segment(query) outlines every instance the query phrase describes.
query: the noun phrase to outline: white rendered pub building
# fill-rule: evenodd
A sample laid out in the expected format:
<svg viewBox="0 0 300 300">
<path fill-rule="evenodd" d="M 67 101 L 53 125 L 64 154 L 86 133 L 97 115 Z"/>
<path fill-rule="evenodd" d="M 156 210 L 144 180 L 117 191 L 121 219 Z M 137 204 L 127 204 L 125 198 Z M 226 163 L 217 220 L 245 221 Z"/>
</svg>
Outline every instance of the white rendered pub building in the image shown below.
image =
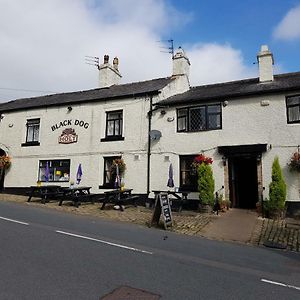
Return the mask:
<svg viewBox="0 0 300 300">
<path fill-rule="evenodd" d="M 116 57 L 110 65 L 109 57 L 105 55 L 103 64 L 99 66 L 99 88 L 90 90 L 14 100 L 0 105 L 0 155 L 9 155 L 12 159 L 10 168 L 2 172 L 1 187 L 5 192 L 14 192 L 24 190 L 40 181 L 44 184 L 57 184 L 68 187 L 75 179 L 77 167 L 81 163 L 83 173 L 81 185 L 91 186 L 93 192 L 100 193 L 106 189 L 113 189 L 114 179 L 109 171 L 114 158 L 122 158 L 126 164 L 126 170 L 123 176 L 125 186 L 133 189 L 133 193 L 145 196 L 153 196 L 152 190 L 167 190 L 169 164 L 173 163 L 174 179 L 176 188 L 190 190 L 189 198 L 197 199 L 197 178 L 191 167 L 194 158 L 201 153 L 213 159 L 212 165 L 215 182 L 215 189 L 222 191 L 225 198 L 230 200 L 233 207 L 246 208 L 254 208 L 257 201 L 268 197 L 268 187 L 271 180 L 271 170 L 274 159 L 278 155 L 288 189 L 287 202 L 297 210 L 300 202 L 300 173 L 289 169 L 290 158 L 299 150 L 300 140 L 300 72 L 273 75 L 273 56 L 267 46 L 263 46 L 257 55 L 259 70 L 259 77 L 222 83 L 191 87 L 189 83 L 189 73 L 190 63 L 183 50 L 179 49 L 173 58 L 173 74 L 169 77 L 125 84 L 120 84 L 119 62 Z M 47 161 L 50 166 L 50 180 L 45 183 L 45 170 Z"/>
</svg>

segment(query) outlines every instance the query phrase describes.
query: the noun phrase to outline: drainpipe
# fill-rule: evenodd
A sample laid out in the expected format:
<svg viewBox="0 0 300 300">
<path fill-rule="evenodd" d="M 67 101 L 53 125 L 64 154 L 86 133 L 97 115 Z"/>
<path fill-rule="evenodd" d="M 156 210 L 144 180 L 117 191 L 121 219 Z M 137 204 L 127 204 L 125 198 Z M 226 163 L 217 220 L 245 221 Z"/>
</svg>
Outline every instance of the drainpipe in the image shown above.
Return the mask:
<svg viewBox="0 0 300 300">
<path fill-rule="evenodd" d="M 168 106 L 163 106 L 154 104 L 155 106 L 153 109 L 153 95 L 149 95 L 150 99 L 148 115 L 148 138 L 147 157 L 147 197 L 149 196 L 150 192 L 150 182 L 151 156 L 151 139 L 150 134 L 152 126 L 151 125 L 152 120 L 153 112 L 157 111 L 157 110 L 165 107 L 166 108 Z"/>
<path fill-rule="evenodd" d="M 150 136 L 151 128 L 152 114 L 153 110 L 152 109 L 153 101 L 153 97 L 154 96 L 150 95 L 150 105 L 149 103 L 150 108 L 148 112 L 148 141 L 147 158 L 147 197 L 149 197 L 150 189 L 150 168 L 151 150 L 151 140 Z"/>
</svg>

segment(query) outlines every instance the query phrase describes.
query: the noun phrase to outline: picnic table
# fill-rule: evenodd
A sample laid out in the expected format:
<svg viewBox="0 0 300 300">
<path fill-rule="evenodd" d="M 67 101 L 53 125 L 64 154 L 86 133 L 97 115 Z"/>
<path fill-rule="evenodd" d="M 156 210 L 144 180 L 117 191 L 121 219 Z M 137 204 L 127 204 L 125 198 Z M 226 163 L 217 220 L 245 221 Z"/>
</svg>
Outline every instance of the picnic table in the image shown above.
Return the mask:
<svg viewBox="0 0 300 300">
<path fill-rule="evenodd" d="M 104 209 L 106 204 L 108 203 L 112 203 L 116 205 L 119 205 L 121 211 L 125 211 L 124 210 L 123 206 L 126 202 L 133 201 L 135 206 L 136 206 L 135 200 L 139 199 L 138 198 L 138 196 L 135 196 L 131 194 L 131 193 L 133 189 L 116 189 L 112 190 L 104 192 L 105 196 L 101 209 L 102 210 Z"/>
<path fill-rule="evenodd" d="M 171 208 L 178 211 L 178 212 L 182 211 L 182 205 L 188 201 L 188 195 L 191 193 L 188 191 L 172 191 L 166 190 L 168 191 L 158 190 L 154 190 L 151 192 L 153 192 L 155 196 L 155 200 L 158 198 L 160 193 L 166 193 L 174 197 L 170 198 L 170 202 Z"/>
<path fill-rule="evenodd" d="M 74 205 L 74 206 L 79 207 L 82 201 L 83 202 L 90 202 L 94 203 L 94 195 L 90 193 L 90 191 L 91 187 L 83 186 L 77 187 L 70 187 L 62 188 L 62 191 L 63 195 L 60 199 L 59 206 L 61 206 L 64 200 L 65 201 L 72 201 Z"/>
<path fill-rule="evenodd" d="M 40 186 L 36 185 L 38 186 L 30 186 L 29 198 L 28 198 L 27 202 L 30 202 L 32 198 L 33 197 L 37 197 L 41 198 L 41 202 L 44 204 L 49 201 L 48 200 L 48 199 L 53 197 L 53 198 L 62 196 L 63 194 L 61 190 L 61 186 L 57 185 L 48 185 Z"/>
</svg>

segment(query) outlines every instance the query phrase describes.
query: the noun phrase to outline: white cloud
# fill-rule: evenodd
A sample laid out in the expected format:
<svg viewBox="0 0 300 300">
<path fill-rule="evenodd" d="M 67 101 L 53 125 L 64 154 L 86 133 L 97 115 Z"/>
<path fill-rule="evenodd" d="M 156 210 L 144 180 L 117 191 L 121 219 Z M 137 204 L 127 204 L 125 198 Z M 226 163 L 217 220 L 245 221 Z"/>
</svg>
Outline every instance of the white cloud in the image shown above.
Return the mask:
<svg viewBox="0 0 300 300">
<path fill-rule="evenodd" d="M 237 50 L 226 44 L 224 45 L 213 43 L 215 44 L 203 44 L 195 45 L 190 49 L 187 52 L 191 62 L 191 85 L 213 83 L 234 80 L 238 80 L 243 78 L 256 77 L 257 73 L 256 67 L 248 67 L 244 64 L 241 51 Z"/>
<path fill-rule="evenodd" d="M 122 83 L 138 81 L 171 75 L 172 64 L 170 55 L 160 52 L 160 44 L 156 42 L 169 34 L 168 29 L 176 30 L 176 26 L 182 28 L 191 18 L 191 14 L 183 14 L 170 5 L 170 1 L 152 0 L 100 0 L 0 0 L 0 35 L 1 39 L 0 58 L 0 103 L 14 98 L 34 96 L 40 94 L 10 91 L 5 88 L 36 90 L 59 92 L 88 89 L 97 87 L 98 73 L 96 68 L 86 64 L 83 58 L 87 55 L 99 56 L 102 63 L 104 54 L 109 54 L 111 58 L 118 56 L 120 60 L 120 70 L 123 76 Z M 244 66 L 241 53 L 227 45 L 210 44 L 186 46 L 185 49 L 191 60 L 191 81 L 194 85 L 202 83 L 244 78 L 248 76 L 249 70 Z"/>
<path fill-rule="evenodd" d="M 300 37 L 300 4 L 289 11 L 284 17 L 274 30 L 273 35 L 276 39 L 287 40 L 292 40 L 299 39 Z"/>
</svg>

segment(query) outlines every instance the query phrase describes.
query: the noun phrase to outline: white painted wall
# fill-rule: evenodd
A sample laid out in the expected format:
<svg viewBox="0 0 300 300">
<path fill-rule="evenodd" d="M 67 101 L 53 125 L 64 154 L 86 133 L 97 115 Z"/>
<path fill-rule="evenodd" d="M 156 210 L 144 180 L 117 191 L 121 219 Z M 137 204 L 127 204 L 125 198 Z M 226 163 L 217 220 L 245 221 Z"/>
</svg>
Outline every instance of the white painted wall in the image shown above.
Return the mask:
<svg viewBox="0 0 300 300">
<path fill-rule="evenodd" d="M 177 133 L 176 114 L 176 108 L 168 109 L 166 114 L 162 116 L 158 111 L 153 118 L 153 128 L 162 130 L 162 136 L 160 140 L 152 146 L 152 174 L 151 189 L 166 189 L 169 162 L 163 160 L 163 156 L 169 156 L 174 168 L 175 186 L 179 186 L 179 155 L 194 154 L 200 154 L 204 149 L 205 155 L 212 157 L 214 161 L 212 165 L 215 179 L 215 186 L 217 191 L 224 183 L 224 169 L 221 158 L 217 151 L 218 146 L 244 145 L 247 144 L 268 144 L 268 151 L 263 154 L 262 161 L 263 175 L 264 197 L 268 197 L 268 187 L 271 180 L 271 168 L 275 156 L 278 155 L 288 187 L 288 200 L 299 200 L 300 184 L 299 174 L 290 172 L 287 165 L 292 154 L 300 143 L 300 124 L 287 124 L 285 97 L 287 95 L 282 94 L 277 96 L 272 95 L 248 98 L 228 100 L 228 105 L 222 108 L 222 129 L 209 131 L 184 133 Z M 262 106 L 260 101 L 269 101 L 269 106 Z M 173 122 L 166 121 L 170 117 L 174 118 Z"/>
<path fill-rule="evenodd" d="M 38 178 L 38 161 L 48 159 L 71 159 L 70 179 L 75 181 L 78 164 L 82 163 L 83 173 L 81 185 L 92 186 L 94 192 L 98 191 L 98 186 L 103 184 L 103 178 L 104 156 L 122 155 L 127 165 L 127 170 L 125 174 L 125 184 L 129 187 L 134 187 L 135 192 L 140 193 L 145 192 L 146 180 L 146 170 L 144 166 L 146 162 L 147 136 L 148 129 L 146 116 L 149 109 L 149 100 L 144 98 L 138 98 L 119 101 L 109 101 L 101 103 L 76 105 L 72 105 L 73 110 L 69 113 L 66 106 L 7 113 L 0 124 L 0 142 L 9 149 L 8 154 L 12 156 L 11 168 L 6 172 L 5 187 L 24 187 L 35 184 Z M 125 141 L 100 142 L 100 139 L 105 137 L 106 117 L 106 111 L 123 109 L 123 130 Z M 40 146 L 20 147 L 26 138 L 26 121 L 31 118 L 40 118 Z M 58 138 L 64 129 L 69 127 L 75 129 L 78 139 L 78 143 L 68 144 L 58 144 Z M 62 127 L 53 131 L 52 126 L 64 120 L 72 120 L 72 126 Z M 89 124 L 87 129 L 83 127 L 74 125 L 74 120 L 81 120 Z M 136 161 L 133 157 L 136 153 L 140 154 L 140 159 Z M 70 185 L 62 182 L 61 185 Z M 6 150 L 4 146 L 0 147 Z"/>
<path fill-rule="evenodd" d="M 125 173 L 125 186 L 134 189 L 134 193 L 146 193 L 147 185 L 147 154 L 148 124 L 147 113 L 150 107 L 149 100 L 143 97 L 95 103 L 72 105 L 72 111 L 68 113 L 67 106 L 45 108 L 6 113 L 0 124 L 0 147 L 12 156 L 12 164 L 5 177 L 5 187 L 25 187 L 35 184 L 38 178 L 38 161 L 49 159 L 71 159 L 71 180 L 75 179 L 78 164 L 82 163 L 83 175 L 81 185 L 92 186 L 92 192 L 99 192 L 99 185 L 103 185 L 103 156 L 122 155 L 127 165 L 127 169 Z M 218 146 L 268 143 L 268 151 L 264 153 L 262 158 L 264 197 L 268 197 L 268 188 L 271 178 L 271 168 L 274 157 L 278 154 L 288 187 L 288 200 L 299 200 L 300 179 L 299 174 L 292 173 L 287 169 L 287 164 L 292 154 L 300 143 L 300 124 L 287 124 L 285 100 L 285 94 L 228 100 L 228 105 L 222 108 L 222 129 L 218 130 L 189 133 L 177 133 L 176 116 L 176 108 L 165 109 L 167 113 L 163 116 L 158 109 L 153 116 L 152 129 L 160 130 L 162 134 L 161 140 L 151 143 L 151 181 L 150 190 L 167 188 L 169 162 L 173 162 L 175 186 L 179 186 L 179 155 L 198 154 L 203 151 L 214 159 L 213 168 L 216 190 L 224 184 L 224 169 L 221 158 L 217 151 Z M 123 109 L 123 125 L 124 141 L 100 142 L 100 139 L 105 137 L 106 111 Z M 88 129 L 78 126 L 72 126 L 78 135 L 78 143 L 65 145 L 58 143 L 58 138 L 64 128 L 60 128 L 53 131 L 50 127 L 66 119 L 81 120 L 89 124 Z M 26 137 L 26 119 L 41 117 L 40 138 L 40 146 L 21 147 Z M 159 96 L 153 99 L 154 103 L 176 92 L 176 82 L 163 89 Z M 187 87 L 184 82 L 178 82 L 179 87 L 183 89 Z M 260 101 L 269 101 L 269 106 L 262 106 Z M 171 122 L 166 121 L 170 117 L 175 119 Z M 70 183 L 60 183 L 65 186 Z"/>
</svg>

